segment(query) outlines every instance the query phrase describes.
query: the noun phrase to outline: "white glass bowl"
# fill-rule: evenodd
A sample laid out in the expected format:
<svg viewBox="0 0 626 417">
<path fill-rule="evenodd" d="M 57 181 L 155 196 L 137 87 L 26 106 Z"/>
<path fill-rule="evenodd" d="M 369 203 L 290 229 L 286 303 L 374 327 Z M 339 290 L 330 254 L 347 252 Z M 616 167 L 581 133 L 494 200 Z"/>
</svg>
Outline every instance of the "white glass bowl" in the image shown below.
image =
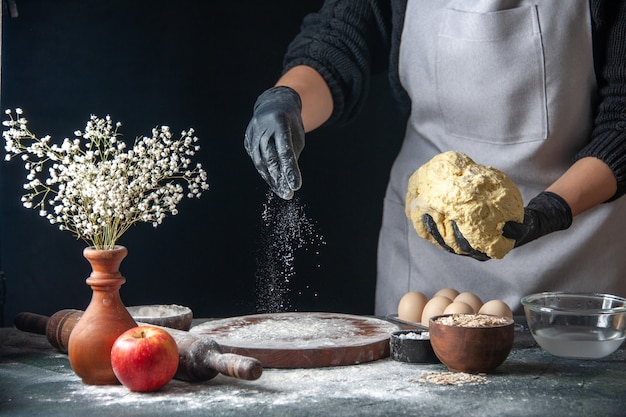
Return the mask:
<svg viewBox="0 0 626 417">
<path fill-rule="evenodd" d="M 619 348 L 626 337 L 626 298 L 608 294 L 588 293 L 543 292 L 523 297 L 521 301 L 524 308 L 527 323 L 532 335 L 538 344 L 546 351 L 556 356 L 568 358 L 587 359 L 598 359 L 609 355 Z"/>
</svg>

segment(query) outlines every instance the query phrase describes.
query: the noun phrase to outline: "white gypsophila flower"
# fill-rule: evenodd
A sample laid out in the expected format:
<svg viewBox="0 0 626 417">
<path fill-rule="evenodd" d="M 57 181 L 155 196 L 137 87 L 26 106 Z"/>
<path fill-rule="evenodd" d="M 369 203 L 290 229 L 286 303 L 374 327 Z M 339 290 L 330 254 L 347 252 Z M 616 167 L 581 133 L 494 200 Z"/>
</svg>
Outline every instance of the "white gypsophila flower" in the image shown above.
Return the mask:
<svg viewBox="0 0 626 417">
<path fill-rule="evenodd" d="M 75 130 L 73 139 L 65 138 L 60 145 L 52 144 L 50 135 L 38 138 L 29 130 L 21 109 L 16 109 L 14 113 L 21 117 L 15 119 L 11 110 L 4 111 L 11 119 L 3 122 L 6 156 L 7 161 L 20 156 L 27 172 L 24 188 L 27 192 L 20 198 L 24 207 L 39 210 L 39 214 L 61 230 L 66 230 L 98 249 L 110 249 L 129 227 L 138 222 L 147 222 L 156 227 L 169 215 L 178 215 L 177 205 L 184 197 L 197 198 L 208 189 L 207 174 L 199 162 L 191 169 L 191 159 L 199 149 L 198 140 L 193 129 L 182 131 L 179 139 L 174 139 L 169 126 L 153 127 L 151 137 L 138 137 L 130 150 L 117 132 L 122 123 L 113 123 L 109 115 L 102 119 L 92 114 L 83 131 Z M 188 186 L 186 194 L 182 185 Z"/>
</svg>

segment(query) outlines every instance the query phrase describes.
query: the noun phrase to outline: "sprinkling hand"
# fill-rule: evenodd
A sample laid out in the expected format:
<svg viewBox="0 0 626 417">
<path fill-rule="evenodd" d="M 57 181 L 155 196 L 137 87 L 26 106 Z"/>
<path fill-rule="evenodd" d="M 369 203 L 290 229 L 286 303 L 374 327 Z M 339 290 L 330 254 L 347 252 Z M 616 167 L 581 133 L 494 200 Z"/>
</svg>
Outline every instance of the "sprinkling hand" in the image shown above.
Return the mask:
<svg viewBox="0 0 626 417">
<path fill-rule="evenodd" d="M 299 96 L 293 89 L 283 86 L 269 88 L 259 96 L 255 104 L 252 118 L 248 125 L 245 135 L 244 146 L 260 175 L 269 185 L 273 192 L 284 199 L 291 199 L 295 191 L 301 187 L 302 182 L 301 175 L 297 160 L 304 146 L 304 129 L 301 114 L 301 101 Z"/>
</svg>

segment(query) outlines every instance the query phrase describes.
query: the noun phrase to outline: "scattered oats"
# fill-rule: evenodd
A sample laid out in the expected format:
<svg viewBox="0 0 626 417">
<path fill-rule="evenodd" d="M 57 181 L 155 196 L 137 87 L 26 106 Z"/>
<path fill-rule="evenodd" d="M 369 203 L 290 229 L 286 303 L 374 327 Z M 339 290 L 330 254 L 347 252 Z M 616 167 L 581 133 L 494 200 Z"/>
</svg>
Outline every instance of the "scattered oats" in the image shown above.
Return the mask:
<svg viewBox="0 0 626 417">
<path fill-rule="evenodd" d="M 421 375 L 418 382 L 423 383 L 429 383 L 441 385 L 451 385 L 455 386 L 472 385 L 486 384 L 490 382 L 484 374 L 473 374 L 458 372 L 437 372 L 434 371 L 430 372 L 426 372 Z"/>
<path fill-rule="evenodd" d="M 504 325 L 510 323 L 509 319 L 505 317 L 492 316 L 483 314 L 454 314 L 452 315 L 439 318 L 436 321 L 441 324 L 449 326 L 470 327 L 488 327 Z"/>
</svg>

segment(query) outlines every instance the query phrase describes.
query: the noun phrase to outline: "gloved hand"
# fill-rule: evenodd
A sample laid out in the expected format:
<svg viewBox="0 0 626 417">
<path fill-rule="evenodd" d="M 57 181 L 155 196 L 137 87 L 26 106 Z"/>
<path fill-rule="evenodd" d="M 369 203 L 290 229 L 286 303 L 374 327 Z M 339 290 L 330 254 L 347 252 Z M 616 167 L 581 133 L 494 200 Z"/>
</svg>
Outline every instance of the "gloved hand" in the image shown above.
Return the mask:
<svg viewBox="0 0 626 417">
<path fill-rule="evenodd" d="M 279 86 L 268 89 L 258 97 L 254 106 L 253 115 L 245 132 L 244 146 L 260 175 L 269 185 L 273 192 L 284 199 L 291 199 L 295 191 L 301 187 L 302 182 L 301 175 L 297 160 L 305 144 L 305 136 L 301 113 L 302 104 L 299 96 L 295 90 L 285 86 Z"/>
<path fill-rule="evenodd" d="M 572 213 L 571 209 L 565 200 L 557 194 L 550 192 L 542 192 L 530 201 L 524 210 L 524 218 L 523 223 L 519 223 L 510 221 L 505 224 L 503 228 L 503 236 L 516 240 L 515 247 L 519 247 L 540 237 L 555 231 L 562 230 L 569 228 L 572 223 Z"/>
<path fill-rule="evenodd" d="M 438 230 L 437 225 L 433 218 L 428 214 L 423 214 L 422 219 L 424 225 L 428 231 L 442 248 L 443 248 L 449 252 L 465 256 L 469 256 L 480 261 L 485 261 L 491 259 L 489 256 L 482 252 L 478 251 L 471 247 L 471 246 L 459 229 L 455 221 L 452 221 L 452 226 L 456 242 L 463 253 L 457 253 L 453 248 L 446 244 L 446 243 Z"/>
</svg>

